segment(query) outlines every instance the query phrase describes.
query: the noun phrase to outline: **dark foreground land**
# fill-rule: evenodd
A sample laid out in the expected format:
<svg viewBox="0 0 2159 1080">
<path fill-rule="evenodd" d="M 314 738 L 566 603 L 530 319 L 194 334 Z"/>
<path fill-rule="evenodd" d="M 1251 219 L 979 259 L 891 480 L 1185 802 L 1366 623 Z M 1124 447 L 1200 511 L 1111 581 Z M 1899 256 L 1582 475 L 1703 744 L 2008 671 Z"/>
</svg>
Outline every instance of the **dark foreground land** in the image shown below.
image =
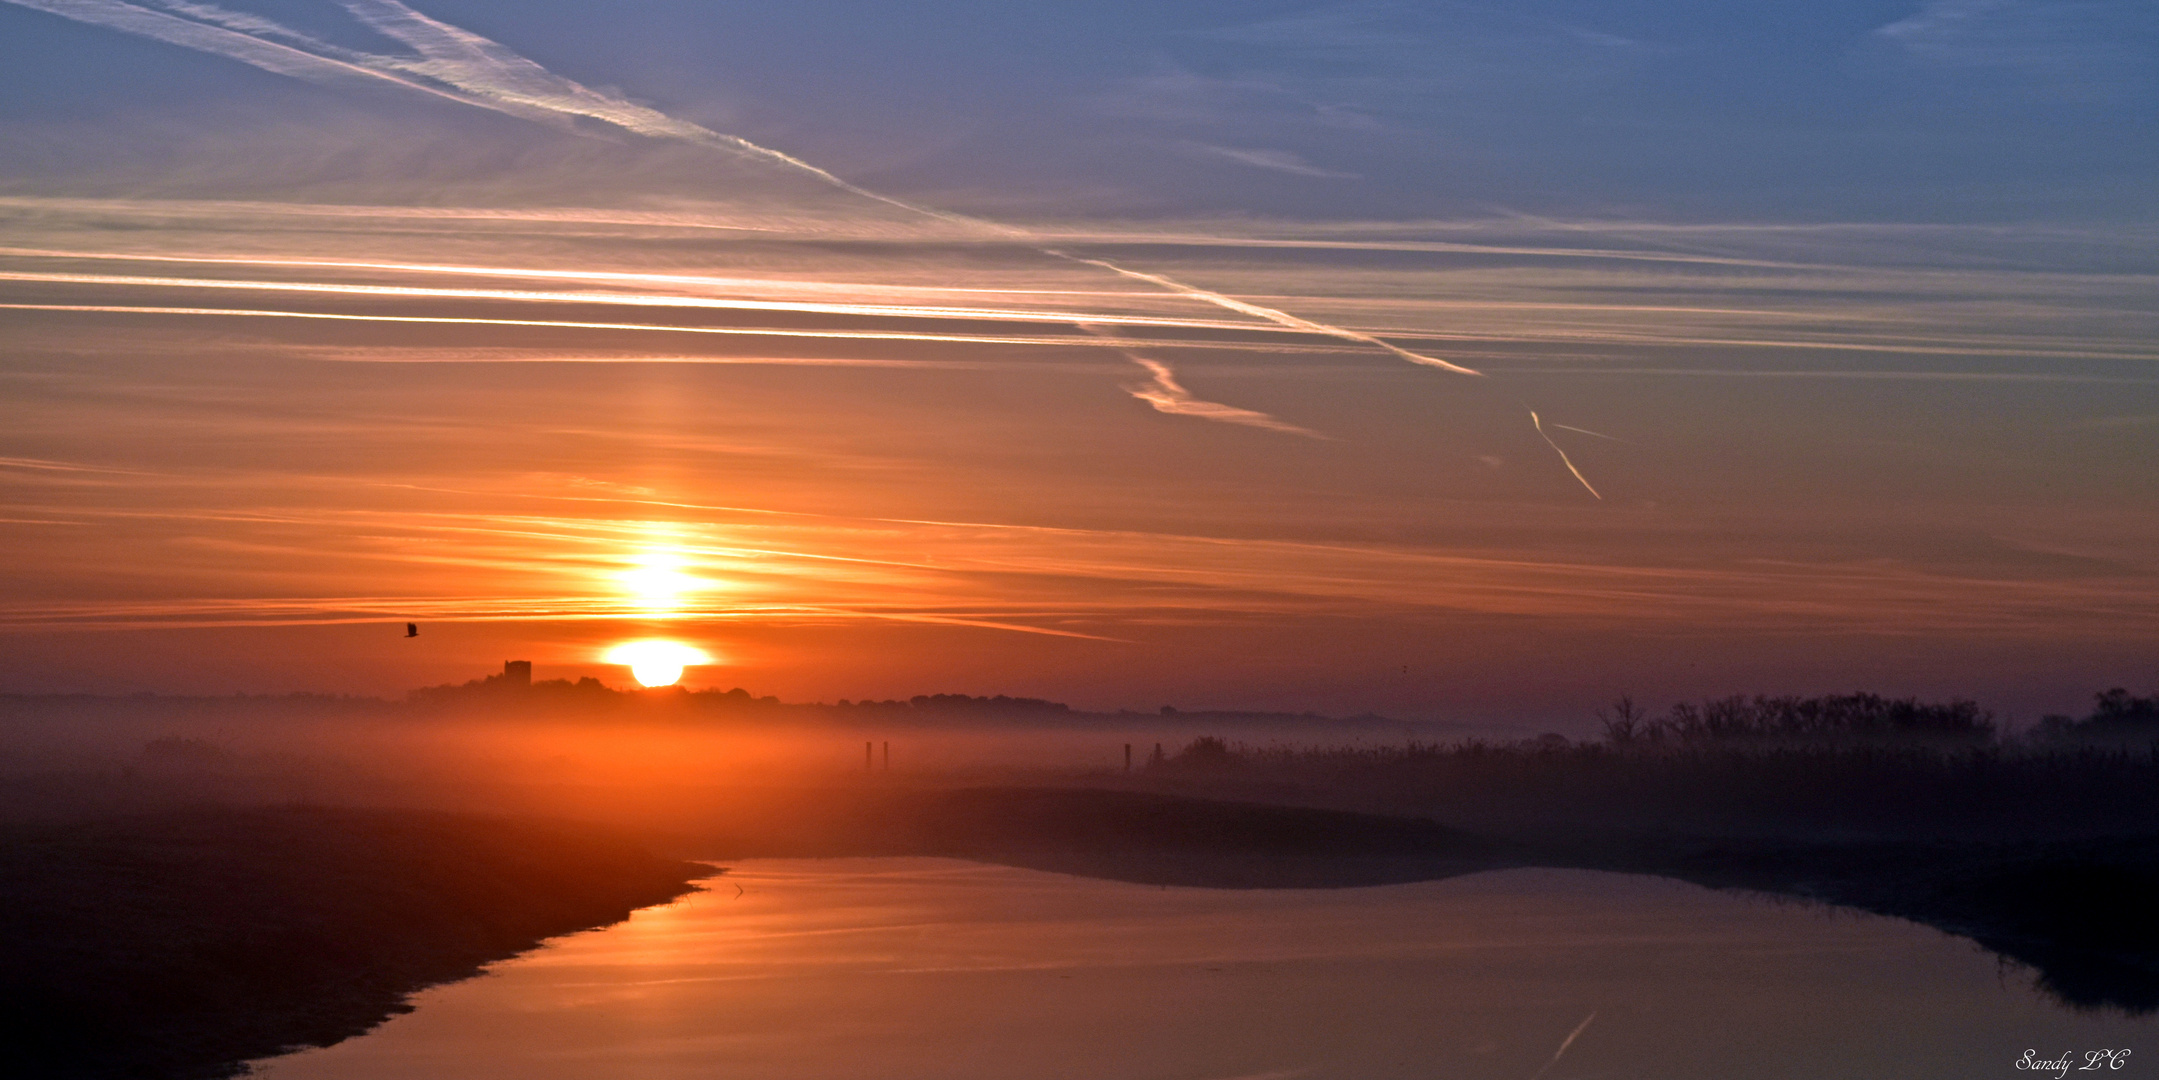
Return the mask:
<svg viewBox="0 0 2159 1080">
<path fill-rule="evenodd" d="M 244 1060 L 355 1036 L 399 1011 L 411 991 L 469 975 L 553 936 L 613 923 L 636 908 L 680 896 L 710 868 L 654 855 L 619 834 L 566 825 L 437 812 L 282 807 L 175 810 L 100 821 L 6 826 L 0 855 L 0 1001 L 14 1074 L 57 1077 L 226 1077 Z M 2071 1006 L 2153 1012 L 2159 1000 L 2159 834 L 1994 839 L 1729 836 L 1630 828 L 1460 831 L 1413 813 L 1384 814 L 1101 787 L 949 787 L 856 784 L 729 791 L 680 805 L 675 821 L 641 823 L 664 846 L 706 858 L 901 855 L 956 857 L 1115 880 L 1222 888 L 1327 888 L 1428 880 L 1508 867 L 1549 866 L 1651 874 L 1900 916 L 1968 938 L 2033 971 L 2038 985 Z"/>
<path fill-rule="evenodd" d="M 91 822 L 8 826 L 0 840 L 0 1005 L 9 1075 L 60 1078 L 209 1078 L 235 1075 L 244 1060 L 351 1037 L 408 1008 L 404 996 L 425 986 L 466 977 L 551 937 L 616 922 L 635 909 L 683 895 L 709 868 L 657 856 L 618 836 L 573 826 L 413 811 L 260 808 L 191 810 Z"/>
</svg>

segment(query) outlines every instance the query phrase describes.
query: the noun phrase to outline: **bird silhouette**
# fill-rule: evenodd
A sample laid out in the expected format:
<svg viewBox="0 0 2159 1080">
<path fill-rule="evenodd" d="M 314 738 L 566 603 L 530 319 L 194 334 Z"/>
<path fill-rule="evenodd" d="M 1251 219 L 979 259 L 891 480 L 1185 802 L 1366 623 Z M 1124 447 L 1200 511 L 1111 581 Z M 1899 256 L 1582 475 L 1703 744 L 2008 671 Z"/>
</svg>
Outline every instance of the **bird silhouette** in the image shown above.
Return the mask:
<svg viewBox="0 0 2159 1080">
<path fill-rule="evenodd" d="M 408 622 L 405 626 L 405 637 L 410 638 L 417 637 L 419 632 L 416 624 Z"/>
</svg>

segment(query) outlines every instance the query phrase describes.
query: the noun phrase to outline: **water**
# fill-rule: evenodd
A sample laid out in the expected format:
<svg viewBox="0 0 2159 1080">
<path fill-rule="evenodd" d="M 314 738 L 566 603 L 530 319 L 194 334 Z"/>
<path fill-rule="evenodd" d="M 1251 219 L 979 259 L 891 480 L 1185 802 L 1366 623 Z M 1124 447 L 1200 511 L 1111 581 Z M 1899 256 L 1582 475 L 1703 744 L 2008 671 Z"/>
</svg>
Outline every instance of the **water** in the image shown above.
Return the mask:
<svg viewBox="0 0 2159 1080">
<path fill-rule="evenodd" d="M 2130 1047 L 2127 1076 L 2159 1063 L 2159 1019 L 2071 1013 L 2030 988 L 2028 975 L 1957 939 L 1901 921 L 1723 894 L 1668 880 L 1582 871 L 1512 870 L 1419 884 L 1336 890 L 1229 891 L 1141 886 L 939 859 L 748 860 L 706 883 L 708 891 L 498 965 L 487 976 L 419 994 L 415 1011 L 355 1040 L 262 1063 L 269 1080 L 673 1078 L 1151 1080 L 1702 1078 L 2029 1077 L 2019 1058 Z"/>
</svg>

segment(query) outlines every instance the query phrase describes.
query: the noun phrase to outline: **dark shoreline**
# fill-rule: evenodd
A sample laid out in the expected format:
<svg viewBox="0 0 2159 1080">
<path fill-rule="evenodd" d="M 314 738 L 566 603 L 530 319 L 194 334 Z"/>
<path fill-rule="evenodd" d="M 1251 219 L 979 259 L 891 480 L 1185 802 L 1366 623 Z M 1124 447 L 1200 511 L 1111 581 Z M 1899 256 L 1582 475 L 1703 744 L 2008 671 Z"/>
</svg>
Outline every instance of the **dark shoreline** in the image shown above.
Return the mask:
<svg viewBox="0 0 2159 1080">
<path fill-rule="evenodd" d="M 22 1076 L 210 1080 L 237 1075 L 247 1060 L 350 1038 L 409 1008 L 405 997 L 428 986 L 465 978 L 553 937 L 618 922 L 636 909 L 682 896 L 711 868 L 656 856 L 623 837 L 587 827 L 433 812 L 284 807 L 237 809 L 204 808 L 87 822 L 8 826 L 0 847 L 0 1015 L 7 1016 L 7 1057 Z"/>
<path fill-rule="evenodd" d="M 1713 888 L 1742 890 L 1906 919 L 1968 940 L 2032 972 L 2036 987 L 2070 1008 L 2144 1015 L 2159 1010 L 2159 930 L 2152 913 L 2159 910 L 2159 835 L 2068 841 L 1917 841 L 1840 843 L 1636 835 L 1610 838 L 1598 845 L 1575 841 L 1546 845 L 1537 863 L 1670 877 Z"/>
</svg>

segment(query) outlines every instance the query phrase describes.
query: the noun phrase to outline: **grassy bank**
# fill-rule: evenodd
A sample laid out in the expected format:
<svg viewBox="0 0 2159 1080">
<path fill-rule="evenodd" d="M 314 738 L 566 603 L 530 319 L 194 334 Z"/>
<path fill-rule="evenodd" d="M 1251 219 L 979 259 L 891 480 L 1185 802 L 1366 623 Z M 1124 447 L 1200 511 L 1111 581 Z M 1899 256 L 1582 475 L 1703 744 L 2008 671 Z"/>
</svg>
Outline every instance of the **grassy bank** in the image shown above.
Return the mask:
<svg viewBox="0 0 2159 1080">
<path fill-rule="evenodd" d="M 8 1057 L 20 1075 L 93 1078 L 208 1078 L 235 1075 L 242 1060 L 350 1037 L 405 1009 L 404 996 L 422 987 L 467 976 L 553 936 L 617 922 L 635 909 L 682 895 L 705 867 L 659 857 L 620 837 L 571 826 L 412 811 L 259 808 L 195 810 L 90 822 L 9 825 L 0 839 L 0 1014 L 8 1017 Z"/>
</svg>

